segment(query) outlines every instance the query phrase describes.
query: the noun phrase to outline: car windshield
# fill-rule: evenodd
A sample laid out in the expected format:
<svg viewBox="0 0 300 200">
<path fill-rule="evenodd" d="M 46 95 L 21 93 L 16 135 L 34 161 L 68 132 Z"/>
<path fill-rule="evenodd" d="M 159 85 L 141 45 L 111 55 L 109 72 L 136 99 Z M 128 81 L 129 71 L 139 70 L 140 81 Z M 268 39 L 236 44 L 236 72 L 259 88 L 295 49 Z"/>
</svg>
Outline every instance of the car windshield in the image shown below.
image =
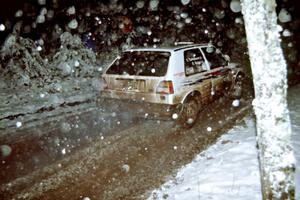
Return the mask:
<svg viewBox="0 0 300 200">
<path fill-rule="evenodd" d="M 121 57 L 116 60 L 107 71 L 106 73 L 108 74 L 129 75 L 152 76 L 163 76 L 166 74 L 167 70 L 170 53 L 169 52 L 151 51 L 135 51 L 131 52 L 124 52 L 121 56 Z"/>
</svg>

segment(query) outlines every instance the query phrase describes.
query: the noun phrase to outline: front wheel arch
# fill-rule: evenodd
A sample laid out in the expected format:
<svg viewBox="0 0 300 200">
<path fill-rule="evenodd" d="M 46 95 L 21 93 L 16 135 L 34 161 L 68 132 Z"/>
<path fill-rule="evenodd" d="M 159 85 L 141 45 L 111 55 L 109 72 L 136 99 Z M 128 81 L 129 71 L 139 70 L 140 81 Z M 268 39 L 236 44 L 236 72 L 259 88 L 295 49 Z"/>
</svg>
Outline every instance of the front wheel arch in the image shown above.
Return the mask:
<svg viewBox="0 0 300 200">
<path fill-rule="evenodd" d="M 244 73 L 240 71 L 238 72 L 232 76 L 231 80 L 227 85 L 225 88 L 225 96 L 230 97 L 228 98 L 238 99 L 242 98 L 242 92 L 244 88 L 243 84 L 246 77 L 245 73 Z"/>
</svg>

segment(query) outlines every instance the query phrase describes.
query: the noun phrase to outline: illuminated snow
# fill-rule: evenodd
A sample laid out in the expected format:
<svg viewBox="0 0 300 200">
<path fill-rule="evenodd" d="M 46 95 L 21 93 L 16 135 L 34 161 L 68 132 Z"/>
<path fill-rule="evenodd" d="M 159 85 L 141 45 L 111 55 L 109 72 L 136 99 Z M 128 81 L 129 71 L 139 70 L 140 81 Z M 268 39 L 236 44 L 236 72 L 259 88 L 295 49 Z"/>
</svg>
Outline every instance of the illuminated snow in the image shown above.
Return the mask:
<svg viewBox="0 0 300 200">
<path fill-rule="evenodd" d="M 61 151 L 61 152 L 64 156 L 66 153 L 66 149 L 64 147 Z"/>
<path fill-rule="evenodd" d="M 42 51 L 42 47 L 40 46 L 39 45 L 36 49 L 38 50 L 36 51 Z"/>
<path fill-rule="evenodd" d="M 282 34 L 284 37 L 288 37 L 292 36 L 292 33 L 287 29 L 285 29 L 282 33 Z"/>
<path fill-rule="evenodd" d="M 175 114 L 172 114 L 172 119 L 175 119 L 173 120 L 178 119 L 178 117 L 179 117 L 177 113 L 173 113 Z"/>
<path fill-rule="evenodd" d="M 152 11 L 156 11 L 158 8 L 159 1 L 157 0 L 150 0 L 149 5 L 149 6 Z"/>
<path fill-rule="evenodd" d="M 52 19 L 54 16 L 54 11 L 53 10 L 49 10 L 47 13 L 46 17 L 48 18 L 46 19 Z"/>
<path fill-rule="evenodd" d="M 242 18 L 239 18 L 239 17 L 235 19 L 235 23 L 238 24 L 243 24 L 243 22 Z"/>
<path fill-rule="evenodd" d="M 207 127 L 207 131 L 210 132 L 212 131 L 212 128 L 211 127 Z"/>
<path fill-rule="evenodd" d="M 42 8 L 40 11 L 40 15 L 46 15 L 47 13 L 47 9 L 46 8 Z"/>
<path fill-rule="evenodd" d="M 192 22 L 192 18 L 189 17 L 185 19 L 185 23 L 188 24 L 190 24 Z"/>
<path fill-rule="evenodd" d="M 22 126 L 22 122 L 18 121 L 17 123 L 16 121 L 16 127 L 18 128 Z"/>
<path fill-rule="evenodd" d="M 241 5 L 239 0 L 232 0 L 230 3 L 230 8 L 233 12 L 237 13 L 241 11 Z"/>
<path fill-rule="evenodd" d="M 67 10 L 67 14 L 70 15 L 74 15 L 76 12 L 75 7 L 73 6 L 69 7 Z"/>
<path fill-rule="evenodd" d="M 282 8 L 279 13 L 278 16 L 278 20 L 282 23 L 286 23 L 291 21 L 291 16 L 289 12 L 284 8 Z"/>
<path fill-rule="evenodd" d="M 191 118 L 189 118 L 186 123 L 189 124 L 191 124 L 195 121 Z"/>
<path fill-rule="evenodd" d="M 0 148 L 1 152 L 1 156 L 6 157 L 8 157 L 12 152 L 12 148 L 10 146 L 6 145 L 1 145 Z"/>
<path fill-rule="evenodd" d="M 23 15 L 23 11 L 22 10 L 18 10 L 15 14 L 15 17 L 22 17 Z"/>
<path fill-rule="evenodd" d="M 124 164 L 122 167 L 122 171 L 126 173 L 128 173 L 130 170 L 130 166 L 128 164 Z"/>
<path fill-rule="evenodd" d="M 4 24 L 0 24 L 0 31 L 4 31 L 5 29 L 5 25 Z"/>
<path fill-rule="evenodd" d="M 45 5 L 46 4 L 46 0 L 38 0 L 39 5 Z"/>
<path fill-rule="evenodd" d="M 78 23 L 76 19 L 71 20 L 68 24 L 68 27 L 71 29 L 76 29 L 78 27 Z"/>
<path fill-rule="evenodd" d="M 190 3 L 190 0 L 181 0 L 181 3 L 184 5 L 186 5 Z"/>
<path fill-rule="evenodd" d="M 184 12 L 180 14 L 180 17 L 186 19 L 188 17 L 188 13 L 186 13 Z"/>
<path fill-rule="evenodd" d="M 79 67 L 80 64 L 79 61 L 76 60 L 74 63 L 75 68 L 76 67 Z"/>
<path fill-rule="evenodd" d="M 246 127 L 242 126 L 235 127 L 219 138 L 217 142 L 206 150 L 198 155 L 196 157 L 193 161 L 182 168 L 178 171 L 176 177 L 172 178 L 160 187 L 152 192 L 148 200 L 161 200 L 165 199 L 170 200 L 193 199 L 203 199 L 242 200 L 262 199 L 261 190 L 259 168 L 255 138 L 255 122 L 251 119 L 245 119 Z"/>
<path fill-rule="evenodd" d="M 136 2 L 137 9 L 138 8 L 140 9 L 144 7 L 145 3 L 144 1 L 140 0 Z"/>
<path fill-rule="evenodd" d="M 45 16 L 43 15 L 39 15 L 37 18 L 36 23 L 40 23 L 40 24 L 45 22 Z"/>
<path fill-rule="evenodd" d="M 240 101 L 237 99 L 232 102 L 232 106 L 237 107 L 240 105 Z"/>
</svg>

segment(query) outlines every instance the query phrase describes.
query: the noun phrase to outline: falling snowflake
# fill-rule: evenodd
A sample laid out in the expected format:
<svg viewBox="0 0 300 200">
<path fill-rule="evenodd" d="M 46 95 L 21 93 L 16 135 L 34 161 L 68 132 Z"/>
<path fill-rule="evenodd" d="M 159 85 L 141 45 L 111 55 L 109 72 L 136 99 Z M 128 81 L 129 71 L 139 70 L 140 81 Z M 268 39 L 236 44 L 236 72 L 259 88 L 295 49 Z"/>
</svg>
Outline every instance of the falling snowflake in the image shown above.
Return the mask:
<svg viewBox="0 0 300 200">
<path fill-rule="evenodd" d="M 155 11 L 159 8 L 158 7 L 159 1 L 157 0 L 152 0 L 149 2 L 149 6 L 150 10 Z"/>
<path fill-rule="evenodd" d="M 233 12 L 237 13 L 241 11 L 241 5 L 239 0 L 232 0 L 230 3 L 230 8 Z"/>
<path fill-rule="evenodd" d="M 142 8 L 143 8 L 145 3 L 143 2 L 145 1 L 139 0 L 141 1 L 137 1 L 136 4 L 137 8 L 141 9 Z"/>
<path fill-rule="evenodd" d="M 37 23 L 41 24 L 45 22 L 45 16 L 43 15 L 39 15 L 37 18 L 36 23 Z"/>
<path fill-rule="evenodd" d="M 74 63 L 75 68 L 76 67 L 79 67 L 80 64 L 79 61 L 76 60 Z"/>
<path fill-rule="evenodd" d="M 38 4 L 41 5 L 45 5 L 46 4 L 46 0 L 38 0 Z"/>
<path fill-rule="evenodd" d="M 35 49 L 38 51 L 42 51 L 42 47 L 40 46 L 39 46 Z"/>
<path fill-rule="evenodd" d="M 69 7 L 67 10 L 67 14 L 70 15 L 74 15 L 76 12 L 75 7 L 73 6 Z"/>
<path fill-rule="evenodd" d="M 172 115 L 172 119 L 175 119 L 173 120 L 178 119 L 178 115 L 179 114 L 175 113 Z"/>
<path fill-rule="evenodd" d="M 66 153 L 66 149 L 64 149 L 66 148 L 62 149 L 62 151 L 61 151 L 64 156 Z"/>
<path fill-rule="evenodd" d="M 122 169 L 123 172 L 128 173 L 130 170 L 130 166 L 128 164 L 124 164 L 121 169 Z"/>
<path fill-rule="evenodd" d="M 184 5 L 186 5 L 190 3 L 190 0 L 181 0 L 181 3 Z"/>
<path fill-rule="evenodd" d="M 0 31 L 4 31 L 5 29 L 5 25 L 4 24 L 0 24 Z"/>
<path fill-rule="evenodd" d="M 20 121 L 16 122 L 16 127 L 18 128 L 22 126 L 22 122 L 18 122 Z"/>
<path fill-rule="evenodd" d="M 15 17 L 19 17 L 18 18 L 23 16 L 23 11 L 22 10 L 18 10 L 15 14 Z"/>
<path fill-rule="evenodd" d="M 71 29 L 76 29 L 78 27 L 78 23 L 76 19 L 71 20 L 68 24 L 68 27 Z"/>
<path fill-rule="evenodd" d="M 232 106 L 237 107 L 240 105 L 240 101 L 237 99 L 232 102 Z"/>
<path fill-rule="evenodd" d="M 286 23 L 291 21 L 291 16 L 290 14 L 286 9 L 282 8 L 279 13 L 278 18 L 281 23 Z"/>
<path fill-rule="evenodd" d="M 6 145 L 2 145 L 0 146 L 1 156 L 6 157 L 7 157 L 11 154 L 12 150 L 12 148 L 10 146 Z"/>
<path fill-rule="evenodd" d="M 288 37 L 292 36 L 292 33 L 287 29 L 285 29 L 282 33 L 282 34 L 284 37 Z"/>
</svg>

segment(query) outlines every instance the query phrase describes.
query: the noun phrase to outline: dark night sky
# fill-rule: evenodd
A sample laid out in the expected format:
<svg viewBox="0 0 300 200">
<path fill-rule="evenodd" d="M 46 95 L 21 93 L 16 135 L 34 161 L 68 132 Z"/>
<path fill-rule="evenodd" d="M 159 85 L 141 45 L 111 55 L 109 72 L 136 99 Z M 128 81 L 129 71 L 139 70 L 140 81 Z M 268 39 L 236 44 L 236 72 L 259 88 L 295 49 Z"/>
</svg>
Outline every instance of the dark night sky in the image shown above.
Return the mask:
<svg viewBox="0 0 300 200">
<path fill-rule="evenodd" d="M 11 26 L 19 20 L 14 17 L 16 11 L 20 9 L 27 13 L 25 8 L 28 7 L 34 8 L 37 14 L 43 6 L 38 4 L 38 0 L 9 0 L 1 3 L 0 10 L 0 24 L 8 20 L 12 22 Z M 300 0 L 277 0 L 278 4 L 278 11 L 282 6 L 285 7 L 291 12 L 293 20 L 296 18 L 300 19 L 300 12 L 297 11 L 300 9 Z M 55 11 L 64 9 L 71 5 L 76 5 L 74 6 L 82 5 L 78 7 L 80 7 L 84 5 L 88 5 L 90 3 L 104 2 L 108 3 L 111 1 L 109 0 L 57 0 L 59 7 Z M 180 4 L 180 0 L 159 0 L 167 4 Z M 125 5 L 134 5 L 136 1 L 128 0 L 118 0 L 125 3 Z M 46 0 L 46 7 L 53 7 L 53 0 Z M 6 36 L 10 30 L 0 33 L 1 40 L 6 37 Z M 197 0 L 200 1 L 206 2 L 210 0 Z M 294 7 L 294 9 L 290 9 L 288 8 Z M 145 0 L 146 3 L 150 0 Z M 227 0 L 228 3 L 232 0 Z"/>
<path fill-rule="evenodd" d="M 5 1 L 1 3 L 0 11 L 0 15 L 2 19 L 8 17 L 8 18 L 13 17 L 15 13 L 18 9 L 22 8 L 23 4 L 27 1 L 28 3 L 28 0 L 7 0 L 9 1 Z"/>
</svg>

